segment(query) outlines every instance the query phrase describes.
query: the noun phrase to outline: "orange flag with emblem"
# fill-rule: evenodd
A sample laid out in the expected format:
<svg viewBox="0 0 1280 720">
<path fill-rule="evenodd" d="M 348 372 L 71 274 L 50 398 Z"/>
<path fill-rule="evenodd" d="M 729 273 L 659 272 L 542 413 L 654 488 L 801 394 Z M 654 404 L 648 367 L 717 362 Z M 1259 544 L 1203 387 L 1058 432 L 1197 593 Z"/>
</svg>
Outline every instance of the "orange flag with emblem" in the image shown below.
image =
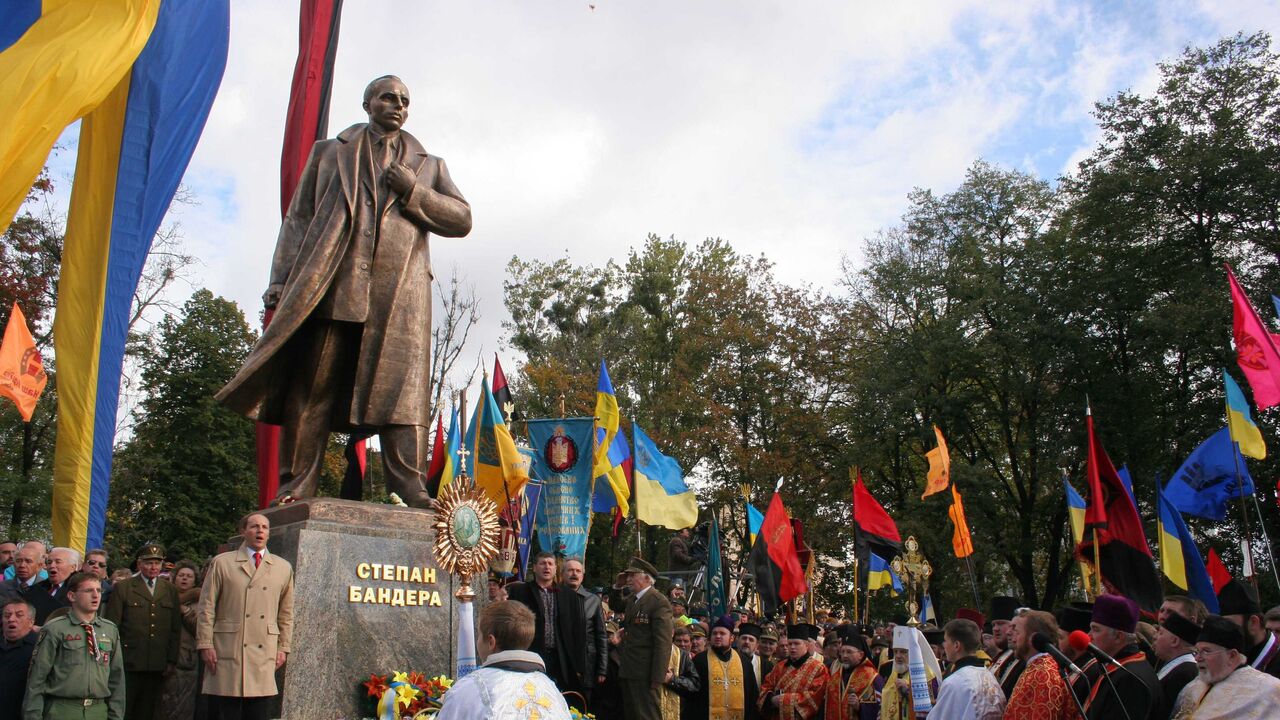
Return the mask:
<svg viewBox="0 0 1280 720">
<path fill-rule="evenodd" d="M 15 403 L 24 421 L 29 422 L 39 398 L 47 383 L 47 376 L 44 370 L 42 359 L 22 312 L 15 301 L 0 347 L 0 396 L 7 397 Z"/>
<path fill-rule="evenodd" d="M 973 553 L 973 547 L 962 500 L 957 488 L 953 483 L 951 487 L 953 499 L 953 503 L 950 507 L 948 513 L 954 525 L 953 540 L 953 550 L 957 558 L 965 558 Z"/>
<path fill-rule="evenodd" d="M 949 455 L 945 440 L 939 428 L 933 425 L 938 444 L 936 448 L 925 453 L 929 463 L 926 488 L 922 496 L 923 498 L 946 489 L 950 481 L 949 476 L 950 462 Z"/>
</svg>

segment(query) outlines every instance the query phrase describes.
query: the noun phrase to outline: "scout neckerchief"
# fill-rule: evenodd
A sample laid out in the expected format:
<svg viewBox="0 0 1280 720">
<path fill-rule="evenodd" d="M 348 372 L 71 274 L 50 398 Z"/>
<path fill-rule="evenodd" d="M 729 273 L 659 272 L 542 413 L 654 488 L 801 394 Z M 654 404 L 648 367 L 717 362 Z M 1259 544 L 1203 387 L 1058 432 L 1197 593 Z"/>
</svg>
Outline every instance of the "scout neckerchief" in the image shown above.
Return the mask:
<svg viewBox="0 0 1280 720">
<path fill-rule="evenodd" d="M 95 662 L 101 663 L 106 661 L 106 653 L 100 650 L 96 639 L 96 635 L 92 623 L 88 622 L 81 622 L 80 627 L 84 630 L 87 650 L 90 658 Z"/>
</svg>

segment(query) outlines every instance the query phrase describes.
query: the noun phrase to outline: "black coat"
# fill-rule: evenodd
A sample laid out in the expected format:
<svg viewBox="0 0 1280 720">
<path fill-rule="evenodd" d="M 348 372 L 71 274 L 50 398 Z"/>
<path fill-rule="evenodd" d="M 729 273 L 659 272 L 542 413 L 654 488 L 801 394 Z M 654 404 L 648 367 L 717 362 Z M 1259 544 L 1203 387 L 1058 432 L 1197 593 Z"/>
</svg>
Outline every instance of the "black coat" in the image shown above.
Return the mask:
<svg viewBox="0 0 1280 720">
<path fill-rule="evenodd" d="M 558 663 L 565 677 L 555 679 L 570 682 L 574 687 L 559 687 L 563 691 L 577 690 L 585 686 L 583 679 L 587 669 L 586 659 L 587 655 L 586 622 L 582 597 L 568 587 L 556 586 L 556 636 L 555 641 Z M 523 604 L 531 610 L 535 617 L 535 635 L 533 643 L 529 649 L 546 659 L 544 648 L 544 625 L 540 602 L 537 594 L 540 590 L 535 582 L 513 583 L 507 588 L 508 598 Z"/>
<path fill-rule="evenodd" d="M 1128 645 L 1115 655 L 1117 660 L 1125 660 L 1134 655 L 1140 655 L 1137 659 L 1124 663 L 1124 669 L 1112 667 L 1110 674 L 1111 684 L 1101 673 L 1095 682 L 1096 690 L 1093 699 L 1086 707 L 1087 720 L 1123 720 L 1127 709 L 1130 720 L 1163 720 L 1167 717 L 1159 714 L 1164 702 L 1160 684 L 1151 665 L 1147 663 L 1138 646 Z"/>
<path fill-rule="evenodd" d="M 1175 667 L 1164 677 L 1159 679 L 1161 689 L 1162 699 L 1157 715 L 1161 718 L 1168 718 L 1171 714 L 1178 695 L 1185 685 L 1198 676 L 1198 670 L 1195 662 L 1184 662 Z"/>
<path fill-rule="evenodd" d="M 584 687 L 591 688 L 595 686 L 597 677 L 607 675 L 607 655 L 609 647 L 600 597 L 581 588 L 576 591 L 583 600 L 585 622 L 586 654 L 584 677 Z"/>
<path fill-rule="evenodd" d="M 19 720 L 22 716 L 22 708 L 28 676 L 30 661 L 36 645 L 38 634 L 34 631 L 12 644 L 0 637 L 0 720 Z"/>
<path fill-rule="evenodd" d="M 70 601 L 66 598 L 69 590 L 67 585 L 64 581 L 56 592 L 52 592 L 53 586 L 50 580 L 46 579 L 31 586 L 23 593 L 23 597 L 33 604 L 36 608 L 36 625 L 43 626 L 51 613 L 60 608 L 70 607 Z"/>
<path fill-rule="evenodd" d="M 699 680 L 699 690 L 686 707 L 688 712 L 682 712 L 682 720 L 706 720 L 709 716 L 709 673 L 707 657 L 709 650 L 694 656 L 693 665 Z M 758 717 L 757 702 L 759 688 L 751 668 L 750 658 L 739 651 L 733 650 L 742 663 L 745 717 L 745 720 L 754 720 Z"/>
<path fill-rule="evenodd" d="M 1263 642 L 1246 652 L 1246 658 L 1251 666 L 1255 662 L 1264 649 L 1268 649 L 1268 656 L 1258 669 L 1276 678 L 1280 678 L 1280 637 L 1276 637 L 1276 641 L 1269 649 L 1266 644 L 1275 635 L 1269 632 Z"/>
</svg>

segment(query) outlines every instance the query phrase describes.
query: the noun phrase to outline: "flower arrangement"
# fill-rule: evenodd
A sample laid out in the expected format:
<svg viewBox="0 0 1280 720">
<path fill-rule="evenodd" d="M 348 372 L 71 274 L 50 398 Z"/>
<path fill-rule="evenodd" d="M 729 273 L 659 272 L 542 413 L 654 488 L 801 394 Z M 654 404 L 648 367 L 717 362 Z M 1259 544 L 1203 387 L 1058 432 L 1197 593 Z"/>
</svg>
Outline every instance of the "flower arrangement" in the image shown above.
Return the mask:
<svg viewBox="0 0 1280 720">
<path fill-rule="evenodd" d="M 428 720 L 435 717 L 442 705 L 445 693 L 453 686 L 453 679 L 443 675 L 429 678 L 418 672 L 393 672 L 387 675 L 371 674 L 368 680 L 361 682 L 362 693 L 373 716 L 364 720 Z M 570 707 L 571 720 L 596 720 L 596 716 Z"/>
<path fill-rule="evenodd" d="M 434 717 L 441 707 L 444 695 L 454 682 L 443 674 L 429 679 L 420 672 L 396 672 L 386 675 L 371 674 L 368 680 L 360 683 L 374 715 L 380 720 L 387 718 L 418 720 Z"/>
</svg>

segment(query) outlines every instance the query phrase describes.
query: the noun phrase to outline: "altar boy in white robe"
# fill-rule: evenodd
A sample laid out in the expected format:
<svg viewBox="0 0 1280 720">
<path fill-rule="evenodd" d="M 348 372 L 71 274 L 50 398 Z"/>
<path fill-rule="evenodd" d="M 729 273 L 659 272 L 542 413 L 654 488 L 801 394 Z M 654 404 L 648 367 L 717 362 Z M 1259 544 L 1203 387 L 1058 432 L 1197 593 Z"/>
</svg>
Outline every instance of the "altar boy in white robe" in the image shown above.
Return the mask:
<svg viewBox="0 0 1280 720">
<path fill-rule="evenodd" d="M 936 702 L 928 716 L 932 720 L 1000 720 L 1004 713 L 1005 697 L 998 681 L 977 655 L 982 646 L 982 630 L 972 620 L 956 618 L 944 627 L 943 649 L 953 670 L 941 683 Z"/>
<path fill-rule="evenodd" d="M 543 661 L 537 654 L 527 650 L 535 636 L 535 619 L 533 613 L 521 603 L 510 601 L 489 603 L 482 611 L 478 620 L 480 640 L 477 650 L 482 666 L 455 682 L 446 694 L 438 719 L 443 720 L 515 720 L 532 717 L 548 720 L 569 720 L 571 716 L 567 704 L 552 680 L 545 675 Z"/>
</svg>

